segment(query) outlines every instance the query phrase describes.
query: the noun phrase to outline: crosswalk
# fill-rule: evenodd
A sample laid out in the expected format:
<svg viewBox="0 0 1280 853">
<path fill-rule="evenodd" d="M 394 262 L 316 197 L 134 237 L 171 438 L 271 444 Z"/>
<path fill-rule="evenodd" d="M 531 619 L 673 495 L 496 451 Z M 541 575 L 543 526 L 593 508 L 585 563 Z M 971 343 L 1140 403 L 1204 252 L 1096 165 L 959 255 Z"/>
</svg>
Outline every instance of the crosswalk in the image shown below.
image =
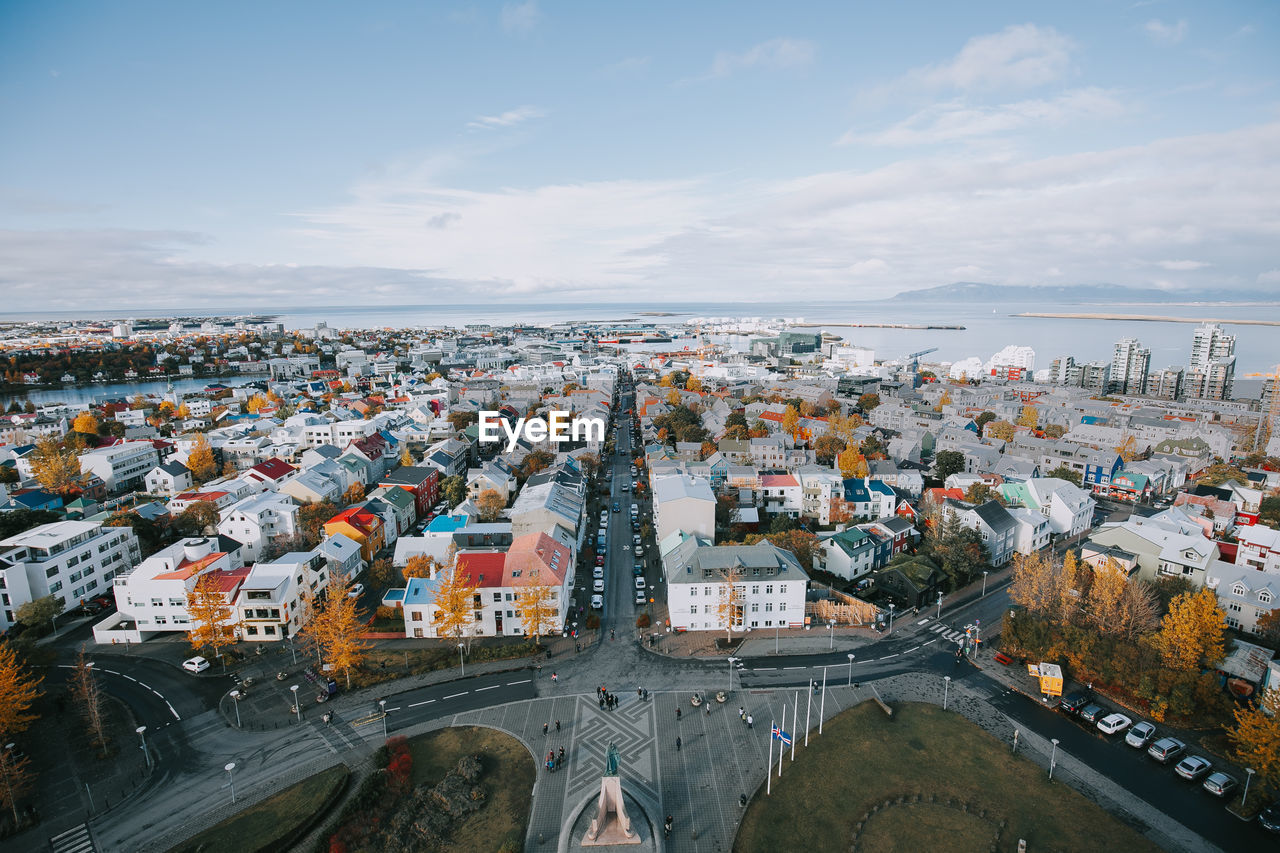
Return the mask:
<svg viewBox="0 0 1280 853">
<path fill-rule="evenodd" d="M 927 630 L 949 641 L 961 645 L 966 633 L 960 630 L 956 630 L 943 623 L 936 623 Z"/>
<path fill-rule="evenodd" d="M 53 853 L 92 853 L 96 850 L 89 830 L 86 824 L 81 824 L 73 828 L 50 838 L 49 843 Z"/>
</svg>

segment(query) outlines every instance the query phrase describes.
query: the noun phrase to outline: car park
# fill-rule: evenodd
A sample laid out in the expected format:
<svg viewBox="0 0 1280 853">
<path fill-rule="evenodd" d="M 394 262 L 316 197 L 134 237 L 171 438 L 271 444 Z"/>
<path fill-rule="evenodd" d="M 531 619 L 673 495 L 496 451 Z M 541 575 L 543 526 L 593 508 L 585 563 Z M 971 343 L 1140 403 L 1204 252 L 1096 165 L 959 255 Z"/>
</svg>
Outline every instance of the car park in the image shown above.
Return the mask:
<svg viewBox="0 0 1280 853">
<path fill-rule="evenodd" d="M 1155 760 L 1163 764 L 1167 763 L 1181 754 L 1185 749 L 1185 744 L 1176 738 L 1166 737 L 1154 742 L 1148 749 L 1148 755 Z"/>
<path fill-rule="evenodd" d="M 604 590 L 604 582 L 603 578 L 597 578 L 593 580 L 593 592 L 598 593 L 602 593 Z"/>
<path fill-rule="evenodd" d="M 1181 777 L 1190 781 L 1195 781 L 1209 772 L 1212 766 L 1208 760 L 1200 756 L 1186 756 L 1175 766 L 1175 772 Z"/>
<path fill-rule="evenodd" d="M 182 667 L 189 672 L 196 673 L 202 672 L 210 668 L 210 663 L 203 657 L 197 656 L 186 660 L 182 663 Z"/>
<path fill-rule="evenodd" d="M 356 583 L 352 585 L 347 594 L 351 598 L 358 598 L 364 591 L 364 585 L 361 583 Z"/>
<path fill-rule="evenodd" d="M 1097 722 L 1107 715 L 1106 709 L 1102 706 L 1096 703 L 1090 703 L 1080 710 L 1079 715 L 1081 719 L 1087 722 L 1093 723 Z"/>
<path fill-rule="evenodd" d="M 1126 744 L 1134 748 L 1140 749 L 1147 747 L 1155 736 L 1156 728 L 1153 724 L 1145 721 L 1140 721 L 1132 726 L 1126 734 L 1125 739 Z"/>
<path fill-rule="evenodd" d="M 603 566 L 598 566 L 593 569 L 593 578 L 598 579 L 603 579 L 604 575 L 604 571 Z"/>
<path fill-rule="evenodd" d="M 1069 714 L 1078 714 L 1082 708 L 1088 704 L 1090 698 L 1088 694 L 1081 692 L 1073 692 L 1062 698 L 1059 703 L 1059 710 Z"/>
<path fill-rule="evenodd" d="M 1218 771 L 1210 774 L 1206 777 L 1202 785 L 1203 789 L 1215 796 L 1224 798 L 1230 796 L 1239 784 L 1231 775 Z"/>
<path fill-rule="evenodd" d="M 1123 714 L 1113 713 L 1098 721 L 1097 726 L 1098 730 L 1108 735 L 1113 735 L 1125 730 L 1132 724 L 1132 720 Z"/>
<path fill-rule="evenodd" d="M 595 610 L 599 610 L 603 608 L 603 597 L 597 594 L 592 596 L 590 602 L 591 608 Z"/>
</svg>

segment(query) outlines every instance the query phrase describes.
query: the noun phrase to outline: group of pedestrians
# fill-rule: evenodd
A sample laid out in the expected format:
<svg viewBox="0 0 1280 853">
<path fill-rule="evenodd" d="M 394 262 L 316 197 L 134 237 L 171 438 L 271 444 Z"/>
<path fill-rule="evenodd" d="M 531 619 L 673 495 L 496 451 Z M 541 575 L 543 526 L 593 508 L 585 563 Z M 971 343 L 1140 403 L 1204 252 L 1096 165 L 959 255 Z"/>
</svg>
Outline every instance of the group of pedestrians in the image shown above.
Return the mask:
<svg viewBox="0 0 1280 853">
<path fill-rule="evenodd" d="M 546 768 L 550 771 L 553 772 L 559 768 L 563 762 L 565 757 L 565 750 L 563 746 L 559 746 L 558 750 L 549 750 L 545 763 Z M 544 723 L 542 728 L 544 736 L 549 736 L 552 723 Z M 556 734 L 561 731 L 561 721 L 557 719 L 553 723 Z"/>
<path fill-rule="evenodd" d="M 613 710 L 618 706 L 619 702 L 618 696 L 609 692 L 605 687 L 602 686 L 597 688 L 598 702 L 601 710 Z"/>
</svg>

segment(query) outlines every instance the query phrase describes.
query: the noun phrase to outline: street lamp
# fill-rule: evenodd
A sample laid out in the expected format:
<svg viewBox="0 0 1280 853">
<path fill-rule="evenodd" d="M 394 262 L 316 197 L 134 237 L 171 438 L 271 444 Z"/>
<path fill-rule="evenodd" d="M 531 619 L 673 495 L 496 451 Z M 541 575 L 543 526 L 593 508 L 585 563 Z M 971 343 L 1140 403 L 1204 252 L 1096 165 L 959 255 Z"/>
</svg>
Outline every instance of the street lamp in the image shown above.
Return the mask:
<svg viewBox="0 0 1280 853">
<path fill-rule="evenodd" d="M 457 646 L 459 650 L 460 658 L 461 676 L 465 678 L 465 667 L 464 652 L 465 644 L 461 642 Z"/>
<path fill-rule="evenodd" d="M 1242 798 L 1241 805 L 1243 807 L 1247 800 L 1247 795 L 1252 777 L 1256 771 L 1252 768 L 1246 768 L 1246 785 L 1244 786 L 1244 790 Z"/>
<path fill-rule="evenodd" d="M 234 784 L 234 776 L 233 772 L 236 766 L 235 762 L 230 762 L 225 765 L 224 769 L 228 773 L 229 779 L 229 784 L 231 791 L 231 795 L 232 803 L 234 804 L 236 800 Z"/>
<path fill-rule="evenodd" d="M 779 654 L 779 636 L 781 620 L 779 620 L 775 626 L 775 655 Z"/>
<path fill-rule="evenodd" d="M 834 619 L 830 619 L 832 620 L 828 620 L 829 630 L 829 650 L 833 650 L 834 646 L 834 625 L 836 624 Z"/>
<path fill-rule="evenodd" d="M 290 687 L 293 697 L 295 708 L 295 715 L 300 723 L 301 721 L 300 707 L 298 701 L 298 695 L 299 685 L 295 684 Z"/>
<path fill-rule="evenodd" d="M 947 710 L 949 690 L 949 684 L 951 680 L 951 676 L 944 676 L 944 699 L 943 710 Z"/>
<path fill-rule="evenodd" d="M 384 699 L 379 699 L 378 704 L 382 713 L 382 719 L 384 735 L 384 741 L 386 741 L 388 736 L 387 731 L 387 724 L 386 719 L 387 715 L 385 710 L 386 700 Z"/>
<path fill-rule="evenodd" d="M 139 735 L 141 743 L 141 748 L 144 753 L 148 770 L 150 770 L 152 765 L 145 739 L 145 732 L 147 727 L 144 725 L 140 725 L 135 730 L 138 735 Z"/>
<path fill-rule="evenodd" d="M 847 656 L 849 662 L 848 667 L 848 677 L 847 686 L 851 686 L 851 677 L 852 665 L 855 658 L 855 653 L 848 653 Z"/>
<path fill-rule="evenodd" d="M 1049 770 L 1049 780 L 1052 780 L 1054 770 L 1056 766 L 1056 750 L 1060 740 L 1054 737 L 1051 741 L 1052 745 L 1051 762 Z"/>
<path fill-rule="evenodd" d="M 239 707 L 239 701 L 242 695 L 238 689 L 236 690 L 232 690 L 229 694 L 234 701 L 236 713 L 237 724 L 237 728 L 242 728 Z"/>
<path fill-rule="evenodd" d="M 982 595 L 985 596 L 987 577 L 989 573 L 988 571 L 982 571 L 983 579 Z"/>
<path fill-rule="evenodd" d="M 892 633 L 894 613 L 896 604 L 892 602 L 889 605 L 890 618 L 889 623 L 888 633 Z"/>
<path fill-rule="evenodd" d="M 733 677 L 734 665 L 740 660 L 736 657 L 731 656 L 727 658 L 729 669 L 729 692 L 732 692 Z"/>
<path fill-rule="evenodd" d="M 941 609 L 942 602 L 943 596 L 942 592 L 939 592 L 937 602 L 937 618 L 940 619 Z"/>
</svg>

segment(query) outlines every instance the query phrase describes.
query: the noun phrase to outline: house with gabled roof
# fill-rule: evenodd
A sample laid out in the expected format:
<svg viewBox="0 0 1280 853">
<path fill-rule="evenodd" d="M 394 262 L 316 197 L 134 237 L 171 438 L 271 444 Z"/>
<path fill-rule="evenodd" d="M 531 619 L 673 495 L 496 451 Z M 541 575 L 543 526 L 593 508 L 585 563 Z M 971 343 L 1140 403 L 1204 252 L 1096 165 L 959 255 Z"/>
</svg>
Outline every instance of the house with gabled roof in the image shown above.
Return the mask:
<svg viewBox="0 0 1280 853">
<path fill-rule="evenodd" d="M 371 563 L 385 543 L 384 523 L 378 515 L 356 504 L 341 511 L 324 524 L 324 530 L 326 537 L 342 534 L 360 544 L 361 558 L 367 563 Z"/>
<path fill-rule="evenodd" d="M 1266 572 L 1260 572 L 1248 566 L 1238 565 L 1216 560 L 1210 564 L 1205 573 L 1205 586 L 1213 590 L 1225 612 L 1227 625 L 1234 629 L 1257 633 L 1259 620 L 1280 608 L 1280 576 Z"/>
<path fill-rule="evenodd" d="M 150 494 L 172 496 L 193 488 L 194 482 L 191 471 L 182 463 L 175 460 L 160 464 L 147 473 L 144 479 L 146 491 Z"/>
</svg>

